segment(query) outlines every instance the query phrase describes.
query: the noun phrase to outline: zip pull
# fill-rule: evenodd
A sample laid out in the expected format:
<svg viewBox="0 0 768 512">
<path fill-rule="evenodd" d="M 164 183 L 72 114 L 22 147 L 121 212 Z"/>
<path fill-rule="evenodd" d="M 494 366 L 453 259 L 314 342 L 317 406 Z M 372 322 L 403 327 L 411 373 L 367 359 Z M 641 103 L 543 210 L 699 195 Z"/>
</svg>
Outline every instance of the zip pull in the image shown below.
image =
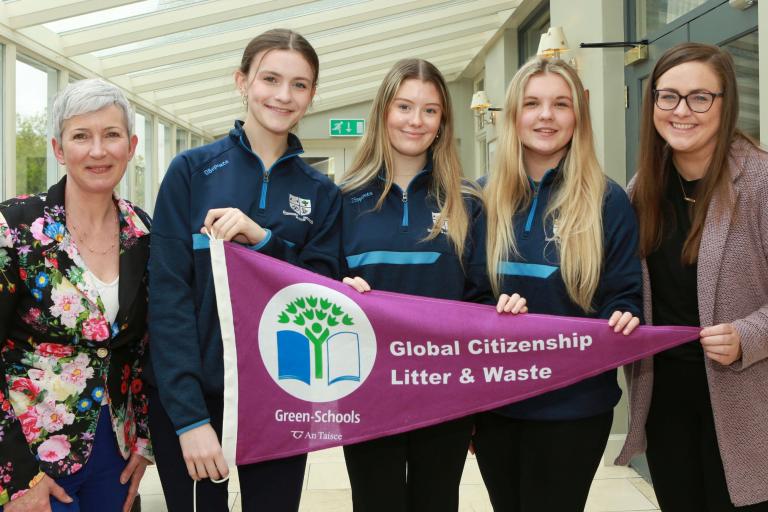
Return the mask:
<svg viewBox="0 0 768 512">
<path fill-rule="evenodd" d="M 409 224 L 408 211 L 408 201 L 407 190 L 402 192 L 403 214 L 401 225 L 402 228 L 407 228 Z"/>
<path fill-rule="evenodd" d="M 265 169 L 263 176 L 263 181 L 261 189 L 261 195 L 259 203 L 259 209 L 263 211 L 266 207 L 266 203 L 268 187 L 270 176 L 270 171 Z"/>
</svg>

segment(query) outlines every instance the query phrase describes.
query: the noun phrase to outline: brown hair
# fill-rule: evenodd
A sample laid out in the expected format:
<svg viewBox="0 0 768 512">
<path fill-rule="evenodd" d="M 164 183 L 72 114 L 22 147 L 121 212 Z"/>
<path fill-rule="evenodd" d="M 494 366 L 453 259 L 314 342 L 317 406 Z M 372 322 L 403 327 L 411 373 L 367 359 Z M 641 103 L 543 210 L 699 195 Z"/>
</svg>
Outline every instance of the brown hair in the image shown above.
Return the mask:
<svg viewBox="0 0 768 512">
<path fill-rule="evenodd" d="M 244 50 L 239 70 L 243 75 L 248 76 L 252 64 L 255 57 L 261 52 L 275 50 L 292 50 L 298 52 L 307 62 L 310 66 L 313 72 L 313 85 L 317 85 L 319 70 L 319 59 L 317 53 L 308 41 L 301 35 L 291 30 L 287 29 L 278 28 L 269 30 L 253 38 L 248 44 Z"/>
<path fill-rule="evenodd" d="M 681 258 L 683 263 L 692 264 L 697 261 L 700 243 L 709 204 L 716 193 L 720 194 L 728 208 L 732 206 L 728 167 L 728 161 L 731 144 L 740 137 L 753 142 L 736 127 L 739 112 L 738 93 L 733 61 L 729 53 L 716 46 L 699 43 L 682 43 L 669 49 L 660 57 L 647 81 L 642 106 L 639 158 L 636 179 L 631 197 L 639 222 L 641 256 L 646 257 L 659 247 L 662 239 L 663 221 L 666 200 L 664 191 L 674 170 L 671 164 L 672 150 L 656 130 L 653 119 L 655 106 L 654 92 L 658 79 L 665 73 L 676 66 L 690 62 L 700 62 L 708 65 L 720 82 L 721 90 L 711 92 L 723 92 L 720 124 L 714 152 L 696 193 L 696 203 L 692 207 L 692 225 L 684 244 Z"/>
<path fill-rule="evenodd" d="M 438 135 L 430 147 L 433 159 L 432 188 L 431 192 L 437 201 L 440 213 L 426 239 L 433 239 L 441 233 L 441 228 L 446 220 L 449 226 L 448 236 L 460 258 L 463 254 L 465 241 L 469 228 L 469 216 L 465 208 L 462 192 L 472 195 L 474 191 L 462 185 L 462 170 L 454 138 L 454 123 L 451 99 L 445 79 L 437 68 L 427 60 L 410 58 L 401 60 L 394 64 L 383 80 L 373 101 L 369 116 L 370 124 L 362 139 L 356 156 L 341 185 L 343 193 L 360 188 L 377 178 L 380 171 L 384 170 L 384 190 L 376 205 L 376 210 L 381 207 L 394 182 L 394 175 L 392 149 L 387 132 L 386 125 L 390 106 L 403 82 L 409 79 L 415 79 L 433 84 L 439 93 L 442 105 L 442 113 Z"/>
</svg>

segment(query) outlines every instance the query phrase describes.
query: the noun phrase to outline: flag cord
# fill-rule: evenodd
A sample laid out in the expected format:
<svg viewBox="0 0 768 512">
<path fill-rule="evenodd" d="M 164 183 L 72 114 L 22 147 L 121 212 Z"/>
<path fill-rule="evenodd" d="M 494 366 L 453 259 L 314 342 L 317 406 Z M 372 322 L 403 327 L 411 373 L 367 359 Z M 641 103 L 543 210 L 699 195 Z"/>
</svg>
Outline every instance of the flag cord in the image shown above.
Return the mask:
<svg viewBox="0 0 768 512">
<path fill-rule="evenodd" d="M 197 498 L 196 488 L 198 480 L 194 480 L 193 483 L 193 512 L 197 512 L 196 498 Z M 228 474 L 227 476 L 223 478 L 218 480 L 211 478 L 210 477 L 211 482 L 216 483 L 221 483 L 225 482 L 230 479 Z"/>
</svg>

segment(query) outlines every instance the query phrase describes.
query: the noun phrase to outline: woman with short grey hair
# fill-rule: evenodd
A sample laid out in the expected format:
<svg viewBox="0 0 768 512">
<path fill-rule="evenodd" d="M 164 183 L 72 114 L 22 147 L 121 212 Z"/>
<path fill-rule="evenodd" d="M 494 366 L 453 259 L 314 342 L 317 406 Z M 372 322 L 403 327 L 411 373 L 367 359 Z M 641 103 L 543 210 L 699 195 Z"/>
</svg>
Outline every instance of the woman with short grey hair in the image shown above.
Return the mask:
<svg viewBox="0 0 768 512">
<path fill-rule="evenodd" d="M 147 342 L 147 269 L 150 218 L 143 211 L 113 193 L 136 149 L 137 139 L 132 133 L 133 111 L 121 90 L 103 80 L 91 79 L 69 84 L 56 99 L 52 112 L 55 135 L 51 142 L 57 161 L 66 167 L 66 176 L 45 192 L 0 203 L 0 366 L 4 378 L 0 380 L 0 512 L 79 510 L 83 512 L 130 510 L 139 482 L 151 457 L 141 365 Z"/>
</svg>

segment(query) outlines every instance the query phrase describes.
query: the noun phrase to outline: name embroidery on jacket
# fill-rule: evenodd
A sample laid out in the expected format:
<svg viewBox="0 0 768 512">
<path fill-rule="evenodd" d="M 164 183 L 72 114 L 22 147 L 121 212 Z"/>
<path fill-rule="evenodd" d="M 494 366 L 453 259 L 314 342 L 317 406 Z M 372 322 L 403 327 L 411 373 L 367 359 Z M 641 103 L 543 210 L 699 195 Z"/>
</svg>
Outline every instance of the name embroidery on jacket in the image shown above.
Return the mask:
<svg viewBox="0 0 768 512">
<path fill-rule="evenodd" d="M 353 204 L 360 203 L 367 198 L 373 196 L 373 192 L 369 191 L 357 197 L 352 197 L 349 201 Z"/>
<path fill-rule="evenodd" d="M 225 161 L 217 163 L 211 166 L 204 170 L 203 169 L 203 174 L 207 176 L 208 176 L 217 170 L 229 164 L 229 160 L 225 160 Z"/>
</svg>

